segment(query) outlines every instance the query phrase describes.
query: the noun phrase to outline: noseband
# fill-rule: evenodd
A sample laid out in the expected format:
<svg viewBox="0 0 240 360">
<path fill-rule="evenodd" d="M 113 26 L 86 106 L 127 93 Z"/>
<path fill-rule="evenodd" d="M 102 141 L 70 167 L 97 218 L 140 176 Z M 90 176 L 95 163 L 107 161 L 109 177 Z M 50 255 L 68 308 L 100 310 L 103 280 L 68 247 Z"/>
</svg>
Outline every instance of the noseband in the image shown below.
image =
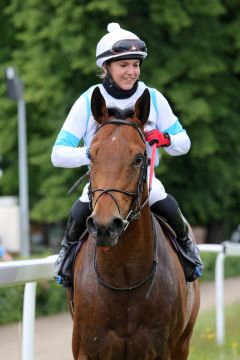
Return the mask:
<svg viewBox="0 0 240 360">
<path fill-rule="evenodd" d="M 90 207 L 91 210 L 93 210 L 93 194 L 98 192 L 100 193 L 95 201 L 94 206 L 95 207 L 101 196 L 105 194 L 109 195 L 115 203 L 120 215 L 121 213 L 118 203 L 115 197 L 111 192 L 116 192 L 124 194 L 132 197 L 132 202 L 127 217 L 123 220 L 125 225 L 124 228 L 125 231 L 131 221 L 138 218 L 142 209 L 146 204 L 148 200 L 148 197 L 142 205 L 141 202 L 141 197 L 143 189 L 143 186 L 147 179 L 147 168 L 149 164 L 149 160 L 147 157 L 146 149 L 144 152 L 142 164 L 141 166 L 139 179 L 136 188 L 135 192 L 133 192 L 112 188 L 104 189 L 100 188 L 94 189 L 91 188 L 91 179 L 89 179 L 89 187 L 88 192 Z M 102 124 L 99 128 L 98 131 L 104 126 L 113 124 L 120 125 L 125 125 L 130 126 L 136 130 L 140 136 L 145 145 L 145 138 L 143 133 L 139 127 L 135 123 L 131 123 L 125 120 L 115 119 Z"/>
</svg>

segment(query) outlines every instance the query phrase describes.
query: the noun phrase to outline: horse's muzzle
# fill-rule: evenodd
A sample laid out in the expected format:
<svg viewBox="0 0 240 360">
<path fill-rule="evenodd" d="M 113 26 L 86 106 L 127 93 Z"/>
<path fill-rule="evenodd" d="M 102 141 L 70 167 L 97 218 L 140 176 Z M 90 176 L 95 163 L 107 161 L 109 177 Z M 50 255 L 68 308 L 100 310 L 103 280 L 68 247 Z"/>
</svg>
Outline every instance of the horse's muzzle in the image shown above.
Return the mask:
<svg viewBox="0 0 240 360">
<path fill-rule="evenodd" d="M 98 246 L 111 247 L 115 246 L 118 242 L 118 239 L 120 235 L 124 229 L 124 221 L 119 217 L 112 218 L 107 224 L 103 224 L 99 222 L 96 216 L 92 215 L 90 216 L 89 216 L 86 223 L 88 232 L 96 242 L 97 247 Z"/>
</svg>

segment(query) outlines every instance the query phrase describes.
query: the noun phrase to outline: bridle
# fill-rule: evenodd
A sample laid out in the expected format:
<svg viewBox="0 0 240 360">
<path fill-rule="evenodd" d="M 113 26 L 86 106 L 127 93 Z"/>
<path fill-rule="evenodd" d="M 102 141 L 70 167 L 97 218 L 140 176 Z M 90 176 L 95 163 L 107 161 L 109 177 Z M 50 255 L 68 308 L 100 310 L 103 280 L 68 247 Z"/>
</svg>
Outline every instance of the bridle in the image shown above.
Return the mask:
<svg viewBox="0 0 240 360">
<path fill-rule="evenodd" d="M 142 164 L 141 166 L 139 179 L 136 188 L 135 192 L 126 191 L 114 188 L 102 189 L 101 188 L 93 189 L 91 187 L 91 180 L 89 176 L 89 189 L 88 193 L 90 205 L 90 209 L 93 210 L 93 194 L 99 192 L 100 192 L 94 204 L 94 208 L 102 195 L 106 194 L 109 195 L 113 200 L 120 214 L 120 209 L 116 199 L 112 192 L 116 192 L 124 194 L 132 197 L 133 199 L 130 207 L 129 212 L 124 221 L 125 225 L 123 231 L 126 230 L 130 222 L 138 218 L 141 211 L 148 201 L 148 197 L 141 205 L 141 198 L 144 184 L 147 180 L 147 168 L 150 163 L 150 161 L 147 157 L 146 149 L 144 152 Z M 94 258 L 94 269 L 98 280 L 100 284 L 109 289 L 114 291 L 121 292 L 128 292 L 137 289 L 147 283 L 151 278 L 152 280 L 146 296 L 147 299 L 150 294 L 153 284 L 154 280 L 154 276 L 156 272 L 156 268 L 158 263 L 157 252 L 156 230 L 155 228 L 153 219 L 152 217 L 152 221 L 154 244 L 154 249 L 152 269 L 146 278 L 139 282 L 129 287 L 116 287 L 109 284 L 102 279 L 97 268 L 96 253 L 96 247 L 95 245 Z M 98 131 L 104 126 L 111 124 L 121 125 L 125 125 L 130 126 L 137 130 L 137 131 L 145 145 L 145 138 L 143 133 L 139 127 L 135 123 L 131 123 L 125 120 L 115 119 L 102 124 L 98 129 Z"/>
<path fill-rule="evenodd" d="M 124 220 L 123 218 L 124 224 L 124 231 L 126 230 L 130 222 L 138 218 L 142 209 L 148 201 L 148 196 L 142 205 L 141 202 L 141 198 L 143 190 L 144 183 L 146 183 L 147 179 L 147 168 L 150 163 L 149 159 L 147 157 L 146 149 L 143 155 L 139 178 L 135 191 L 136 192 L 132 192 L 114 188 L 103 189 L 101 188 L 92 189 L 91 184 L 91 179 L 89 176 L 89 187 L 88 191 L 89 201 L 91 212 L 96 205 L 100 198 L 105 194 L 110 196 L 114 202 L 118 210 L 119 214 L 121 213 L 120 208 L 116 199 L 113 193 L 121 193 L 132 197 L 132 202 L 128 214 Z M 139 127 L 134 123 L 129 122 L 125 120 L 115 119 L 104 123 L 98 128 L 98 132 L 104 126 L 113 124 L 120 125 L 124 125 L 133 127 L 137 131 L 145 145 L 145 138 L 143 133 Z M 100 192 L 96 199 L 93 207 L 93 194 Z"/>
</svg>

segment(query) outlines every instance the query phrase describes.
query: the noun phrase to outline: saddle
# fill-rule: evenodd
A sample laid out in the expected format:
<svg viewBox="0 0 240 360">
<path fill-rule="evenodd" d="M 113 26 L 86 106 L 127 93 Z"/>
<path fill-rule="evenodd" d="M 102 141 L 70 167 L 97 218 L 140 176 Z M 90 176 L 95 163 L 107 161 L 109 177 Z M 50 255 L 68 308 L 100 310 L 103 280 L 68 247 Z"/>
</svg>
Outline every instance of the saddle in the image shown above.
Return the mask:
<svg viewBox="0 0 240 360">
<path fill-rule="evenodd" d="M 155 213 L 153 213 L 154 217 L 156 218 L 165 234 L 169 239 L 170 240 L 172 245 L 178 256 L 187 282 L 191 282 L 197 279 L 198 275 L 196 273 L 196 265 L 193 261 L 185 252 L 181 245 L 177 240 L 176 234 L 172 228 L 164 218 Z"/>
<path fill-rule="evenodd" d="M 196 266 L 192 260 L 186 254 L 184 250 L 176 239 L 176 235 L 174 231 L 164 218 L 155 213 L 153 213 L 154 216 L 159 223 L 163 231 L 170 241 L 179 258 L 183 270 L 185 275 L 186 281 L 190 282 L 195 280 L 197 276 L 194 276 L 195 272 L 195 268 Z M 82 246 L 82 245 L 89 235 L 86 229 L 78 241 L 73 242 L 70 246 L 63 260 L 59 273 L 61 279 L 60 283 L 64 287 L 73 289 L 73 273 L 76 257 Z"/>
</svg>

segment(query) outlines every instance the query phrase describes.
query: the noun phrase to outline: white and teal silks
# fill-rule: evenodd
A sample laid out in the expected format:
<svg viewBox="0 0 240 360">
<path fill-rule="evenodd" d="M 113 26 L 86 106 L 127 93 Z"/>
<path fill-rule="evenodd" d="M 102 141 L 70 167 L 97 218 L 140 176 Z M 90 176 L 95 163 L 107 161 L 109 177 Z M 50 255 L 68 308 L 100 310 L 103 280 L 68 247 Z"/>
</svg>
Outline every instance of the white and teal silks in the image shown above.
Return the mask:
<svg viewBox="0 0 240 360">
<path fill-rule="evenodd" d="M 54 166 L 68 168 L 78 167 L 89 164 L 89 159 L 87 155 L 87 150 L 89 147 L 96 130 L 96 123 L 92 115 L 90 106 L 92 93 L 95 87 L 99 86 L 101 92 L 106 102 L 107 107 L 123 109 L 133 108 L 137 100 L 142 94 L 147 87 L 143 82 L 139 82 L 137 91 L 130 97 L 126 99 L 115 99 L 107 93 L 102 84 L 98 84 L 91 87 L 76 100 L 71 109 L 65 121 L 53 147 L 51 158 Z M 151 102 L 149 118 L 144 130 L 149 131 L 156 128 L 160 131 L 169 133 L 171 140 L 171 146 L 164 148 L 169 155 L 176 156 L 187 153 L 190 147 L 190 140 L 186 132 L 183 128 L 177 117 L 173 113 L 171 108 L 165 97 L 157 90 L 152 88 L 148 88 L 151 96 Z M 158 179 L 154 178 L 150 199 L 150 204 L 158 200 L 165 198 L 166 194 L 164 188 Z M 147 143 L 147 151 L 150 158 L 151 155 L 151 148 Z M 88 201 L 87 197 L 81 198 L 82 201 Z M 156 198 L 156 195 L 158 199 L 152 202 L 151 197 Z M 83 142 L 84 146 L 79 146 L 81 139 Z M 154 165 L 159 163 L 157 158 Z M 158 182 L 155 185 L 155 180 Z"/>
</svg>

